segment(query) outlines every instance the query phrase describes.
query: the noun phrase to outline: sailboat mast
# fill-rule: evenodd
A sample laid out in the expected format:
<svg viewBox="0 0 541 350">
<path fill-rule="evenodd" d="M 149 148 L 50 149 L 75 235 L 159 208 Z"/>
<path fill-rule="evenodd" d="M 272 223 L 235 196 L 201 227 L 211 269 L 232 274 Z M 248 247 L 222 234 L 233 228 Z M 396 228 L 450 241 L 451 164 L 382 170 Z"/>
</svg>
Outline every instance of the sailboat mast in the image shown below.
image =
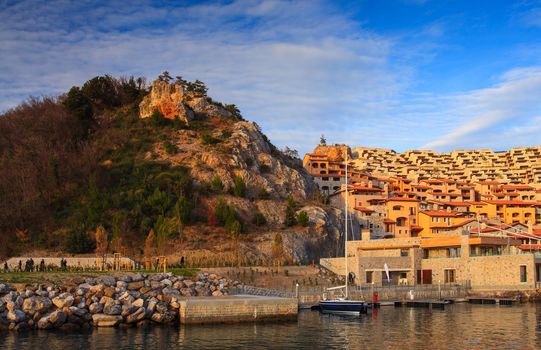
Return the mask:
<svg viewBox="0 0 541 350">
<path fill-rule="evenodd" d="M 348 299 L 348 281 L 349 277 L 348 268 L 348 253 L 347 249 L 348 235 L 348 199 L 349 195 L 348 182 L 348 153 L 346 147 L 345 156 L 345 185 L 346 190 L 345 195 L 345 254 L 345 265 L 346 281 L 345 283 L 346 289 L 345 295 Z"/>
</svg>

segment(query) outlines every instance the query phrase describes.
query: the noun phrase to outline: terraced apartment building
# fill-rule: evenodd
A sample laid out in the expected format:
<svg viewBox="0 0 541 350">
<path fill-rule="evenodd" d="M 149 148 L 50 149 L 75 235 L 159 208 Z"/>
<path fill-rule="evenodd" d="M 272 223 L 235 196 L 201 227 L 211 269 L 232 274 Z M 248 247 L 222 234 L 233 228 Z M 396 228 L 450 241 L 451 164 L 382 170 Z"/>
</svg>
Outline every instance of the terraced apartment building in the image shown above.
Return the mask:
<svg viewBox="0 0 541 350">
<path fill-rule="evenodd" d="M 412 150 L 400 153 L 388 149 L 359 147 L 351 149 L 353 163 L 359 171 L 381 176 L 402 176 L 415 181 L 419 181 L 434 178 L 450 178 L 456 180 L 472 182 L 492 180 L 507 184 L 541 183 L 541 146 L 536 147 L 516 148 L 502 152 L 496 152 L 487 149 L 481 150 L 459 150 L 448 153 L 440 153 L 428 150 Z"/>
<path fill-rule="evenodd" d="M 517 148 L 504 152 L 494 152 L 489 150 L 455 151 L 448 153 L 439 153 L 432 151 L 410 151 L 399 154 L 389 149 L 353 148 L 343 146 L 319 146 L 303 160 L 305 168 L 312 174 L 321 191 L 328 194 L 332 206 L 343 208 L 348 194 L 348 210 L 352 217 L 353 237 L 350 232 L 347 256 L 357 285 L 373 284 L 377 286 L 390 285 L 461 284 L 473 289 L 502 290 L 541 289 L 541 147 Z M 322 266 L 338 274 L 345 275 L 344 258 L 325 258 L 319 260 Z M 348 152 L 348 168 L 351 172 L 346 189 L 344 152 Z"/>
<path fill-rule="evenodd" d="M 489 226 L 504 224 L 509 225 L 523 224 L 531 231 L 537 226 L 541 226 L 541 147 L 519 148 L 497 153 L 489 150 L 469 151 L 454 151 L 450 153 L 439 153 L 431 151 L 409 151 L 397 155 L 394 151 L 383 149 L 357 148 L 351 149 L 345 145 L 335 146 L 318 146 L 311 154 L 306 154 L 303 160 L 304 167 L 312 174 L 321 191 L 329 196 L 331 203 L 338 207 L 343 207 L 346 192 L 345 183 L 345 152 L 348 152 L 349 185 L 347 191 L 349 195 L 349 210 L 358 221 L 361 229 L 369 229 L 374 237 L 431 237 L 462 232 L 476 226 L 480 229 Z"/>
</svg>

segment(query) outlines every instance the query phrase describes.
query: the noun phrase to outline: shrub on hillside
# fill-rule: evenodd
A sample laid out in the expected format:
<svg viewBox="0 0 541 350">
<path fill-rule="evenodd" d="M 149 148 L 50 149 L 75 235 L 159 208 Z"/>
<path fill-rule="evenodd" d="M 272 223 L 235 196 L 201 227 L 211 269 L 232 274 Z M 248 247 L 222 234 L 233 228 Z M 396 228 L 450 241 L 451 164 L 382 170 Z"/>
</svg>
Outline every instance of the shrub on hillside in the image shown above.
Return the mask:
<svg viewBox="0 0 541 350">
<path fill-rule="evenodd" d="M 170 155 L 175 155 L 177 152 L 178 154 L 178 147 L 170 142 L 171 141 L 165 141 L 164 144 L 164 148 L 167 154 Z"/>
<path fill-rule="evenodd" d="M 265 217 L 261 212 L 257 211 L 256 211 L 252 219 L 252 224 L 254 224 L 256 226 L 261 226 L 267 223 L 267 221 Z"/>
<path fill-rule="evenodd" d="M 307 213 L 304 211 L 300 211 L 297 215 L 296 217 L 297 223 L 301 226 L 305 227 L 308 226 L 309 222 L 309 218 Z"/>
<path fill-rule="evenodd" d="M 234 206 L 228 205 L 226 201 L 222 197 L 217 202 L 215 211 L 216 217 L 220 225 L 224 226 L 230 233 L 233 229 L 237 228 L 232 226 L 234 225 L 236 226 L 235 222 L 239 222 L 241 229 L 241 233 L 243 230 L 243 223 L 242 219 Z"/>
<path fill-rule="evenodd" d="M 258 198 L 261 200 L 266 200 L 270 199 L 270 194 L 266 189 L 262 188 L 261 188 L 258 193 Z"/>
<path fill-rule="evenodd" d="M 203 133 L 201 136 L 201 140 L 203 144 L 208 145 L 212 145 L 216 144 L 220 142 L 220 140 L 206 133 Z"/>
<path fill-rule="evenodd" d="M 238 175 L 235 177 L 235 181 L 233 189 L 233 194 L 238 197 L 245 197 L 246 195 L 246 185 L 242 177 Z"/>
<path fill-rule="evenodd" d="M 286 210 L 286 216 L 285 214 L 284 224 L 287 226 L 294 226 L 296 223 L 296 219 L 295 215 L 296 209 L 296 204 L 291 194 L 288 198 Z"/>
<path fill-rule="evenodd" d="M 215 176 L 212 181 L 211 186 L 212 190 L 216 192 L 222 192 L 224 187 L 223 183 L 221 179 L 218 175 L 215 175 Z"/>
</svg>

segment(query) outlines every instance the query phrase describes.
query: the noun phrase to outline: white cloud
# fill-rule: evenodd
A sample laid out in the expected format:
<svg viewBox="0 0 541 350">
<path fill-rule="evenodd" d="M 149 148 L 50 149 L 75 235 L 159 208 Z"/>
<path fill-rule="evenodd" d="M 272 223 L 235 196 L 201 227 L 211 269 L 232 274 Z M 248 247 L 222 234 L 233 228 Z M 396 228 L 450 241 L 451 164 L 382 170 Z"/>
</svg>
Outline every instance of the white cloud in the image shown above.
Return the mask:
<svg viewBox="0 0 541 350">
<path fill-rule="evenodd" d="M 394 41 L 369 32 L 324 1 L 238 1 L 171 8 L 157 8 L 144 1 L 136 7 L 119 2 L 102 3 L 92 7 L 84 4 L 59 2 L 55 3 L 23 2 L 8 6 L 0 10 L 0 43 L 1 53 L 0 70 L 5 73 L 0 79 L 1 96 L 0 109 L 13 106 L 14 97 L 59 93 L 98 74 L 124 75 L 128 74 L 143 75 L 152 78 L 164 70 L 192 79 L 202 79 L 209 87 L 209 94 L 219 100 L 238 105 L 248 119 L 257 121 L 279 146 L 290 145 L 304 152 L 312 148 L 322 130 L 327 130 L 340 138 L 338 131 L 348 124 L 357 125 L 381 112 L 407 82 L 407 67 L 389 64 Z"/>
<path fill-rule="evenodd" d="M 452 129 L 436 139 L 424 144 L 425 148 L 445 149 L 472 147 L 472 145 L 496 148 L 500 149 L 514 146 L 518 143 L 535 144 L 540 142 L 539 136 L 534 133 L 525 133 L 524 130 L 532 127 L 531 121 L 537 117 L 541 108 L 541 67 L 516 68 L 503 74 L 498 82 L 493 87 L 471 91 L 463 94 L 448 96 L 437 101 L 440 107 L 454 115 Z M 514 136 L 523 135 L 520 141 Z"/>
<path fill-rule="evenodd" d="M 152 1 L 128 2 L 72 2 L 58 1 L 23 1 L 0 4 L 0 110 L 11 107 L 29 95 L 58 94 L 96 75 L 142 75 L 152 79 L 165 70 L 191 80 L 200 79 L 207 83 L 212 98 L 237 105 L 247 119 L 257 121 L 276 145 L 296 148 L 302 153 L 310 151 L 324 133 L 328 142 L 383 147 L 414 148 L 423 145 L 443 150 L 453 147 L 472 147 L 504 144 L 497 136 L 505 135 L 500 126 L 514 124 L 522 138 L 534 144 L 536 136 L 519 129 L 527 126 L 539 104 L 539 71 L 535 68 L 507 72 L 493 87 L 460 94 L 438 95 L 413 91 L 417 68 L 429 63 L 440 48 L 449 24 L 439 19 L 416 30 L 384 36 L 368 31 L 328 1 L 241 0 L 193 5 L 156 7 Z M 516 129 L 506 128 L 506 136 Z"/>
</svg>

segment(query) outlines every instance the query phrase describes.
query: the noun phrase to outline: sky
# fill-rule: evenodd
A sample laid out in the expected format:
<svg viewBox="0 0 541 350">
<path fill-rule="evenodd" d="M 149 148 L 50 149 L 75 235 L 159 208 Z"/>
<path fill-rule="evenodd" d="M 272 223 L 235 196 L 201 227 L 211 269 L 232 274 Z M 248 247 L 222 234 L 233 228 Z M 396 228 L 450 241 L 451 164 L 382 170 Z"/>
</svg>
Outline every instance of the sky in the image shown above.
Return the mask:
<svg viewBox="0 0 541 350">
<path fill-rule="evenodd" d="M 190 80 L 198 79 L 205 82 L 213 99 L 237 105 L 246 119 L 257 122 L 275 145 L 297 149 L 301 155 L 313 150 L 323 133 L 328 144 L 345 143 L 354 146 L 390 148 L 400 152 L 410 149 L 429 149 L 445 152 L 456 149 L 490 148 L 497 150 L 541 144 L 541 1 L 470 1 L 419 0 L 291 1 L 263 0 L 201 1 L 22 1 L 0 0 L 0 111 L 5 111 L 31 96 L 54 96 L 97 75 L 144 76 L 150 81 L 166 70 Z"/>
</svg>

